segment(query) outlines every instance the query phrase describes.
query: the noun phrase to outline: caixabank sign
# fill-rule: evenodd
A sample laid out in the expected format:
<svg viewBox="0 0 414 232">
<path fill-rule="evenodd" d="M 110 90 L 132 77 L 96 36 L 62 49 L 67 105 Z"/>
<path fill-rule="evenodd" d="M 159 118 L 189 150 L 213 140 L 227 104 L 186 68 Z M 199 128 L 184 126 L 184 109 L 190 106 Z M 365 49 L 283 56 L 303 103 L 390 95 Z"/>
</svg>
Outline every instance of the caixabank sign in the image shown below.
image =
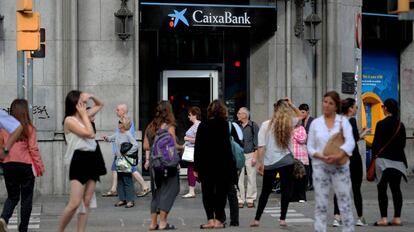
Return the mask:
<svg viewBox="0 0 414 232">
<path fill-rule="evenodd" d="M 189 30 L 196 29 L 241 28 L 246 28 L 254 30 L 276 31 L 276 8 L 272 6 L 242 5 L 201 4 L 175 3 L 140 2 L 140 27 L 144 29 L 173 30 Z"/>
</svg>

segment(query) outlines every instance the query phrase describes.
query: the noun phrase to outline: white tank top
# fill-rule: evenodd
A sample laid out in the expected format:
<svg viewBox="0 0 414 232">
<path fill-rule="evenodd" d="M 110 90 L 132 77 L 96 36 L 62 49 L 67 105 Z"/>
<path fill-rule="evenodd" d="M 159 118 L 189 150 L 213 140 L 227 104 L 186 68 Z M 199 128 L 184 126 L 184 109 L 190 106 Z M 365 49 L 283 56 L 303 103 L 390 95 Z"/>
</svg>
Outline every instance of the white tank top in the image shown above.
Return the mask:
<svg viewBox="0 0 414 232">
<path fill-rule="evenodd" d="M 89 139 L 83 138 L 74 133 L 70 132 L 69 133 L 65 133 L 66 143 L 67 141 L 67 147 L 64 158 L 64 164 L 69 166 L 73 156 L 75 150 L 90 151 L 95 151 L 96 149 L 96 141 L 93 139 Z M 75 117 L 71 116 L 66 118 L 71 119 L 72 119 L 76 121 L 81 127 L 86 128 L 84 127 L 86 126 Z"/>
</svg>

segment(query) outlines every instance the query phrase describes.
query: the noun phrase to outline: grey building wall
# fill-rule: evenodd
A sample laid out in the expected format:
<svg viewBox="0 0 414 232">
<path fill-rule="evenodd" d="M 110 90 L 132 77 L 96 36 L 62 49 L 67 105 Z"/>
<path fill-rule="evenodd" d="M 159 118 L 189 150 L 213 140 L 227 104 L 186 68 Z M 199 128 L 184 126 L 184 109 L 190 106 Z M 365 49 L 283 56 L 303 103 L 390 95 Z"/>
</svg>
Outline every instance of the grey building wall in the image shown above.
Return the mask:
<svg viewBox="0 0 414 232">
<path fill-rule="evenodd" d="M 409 166 L 409 172 L 414 174 L 414 91 L 413 93 L 414 85 L 414 44 L 411 43 L 401 54 L 400 59 L 400 91 L 401 113 L 401 119 L 405 126 L 406 130 L 407 137 L 411 137 L 407 141 L 405 150 L 407 159 Z"/>
<path fill-rule="evenodd" d="M 53 0 L 35 1 L 35 9 L 41 13 L 41 24 L 47 31 L 46 58 L 34 61 L 34 104 L 36 108 L 34 124 L 38 130 L 39 144 L 46 167 L 45 176 L 37 180 L 36 191 L 40 194 L 68 194 L 67 168 L 63 164 L 63 156 L 65 145 L 62 135 L 62 124 L 64 109 L 64 99 L 68 90 L 77 89 L 91 92 L 104 101 L 105 107 L 97 117 L 96 122 L 98 137 L 112 133 L 116 125 L 115 106 L 122 101 L 130 106 L 130 113 L 137 125 L 139 108 L 138 73 L 139 69 L 138 32 L 138 1 L 129 1 L 128 6 L 134 13 L 134 35 L 125 42 L 119 40 L 115 34 L 115 18 L 113 14 L 119 7 L 120 1 L 100 0 L 77 1 Z M 353 72 L 355 65 L 354 53 L 355 15 L 361 11 L 361 0 L 339 0 L 317 1 L 317 13 L 323 19 L 321 39 L 313 49 L 303 37 L 294 36 L 294 24 L 296 20 L 296 10 L 295 1 L 276 0 L 278 14 L 277 19 L 278 31 L 271 37 L 252 45 L 250 56 L 250 98 L 252 116 L 254 120 L 260 123 L 271 116 L 274 101 L 289 95 L 296 104 L 304 102 L 310 105 L 315 116 L 320 114 L 322 95 L 328 90 L 333 89 L 340 90 L 341 84 L 342 72 Z M 16 95 L 15 9 L 15 1 L 0 1 L 0 14 L 5 15 L 0 32 L 0 107 L 7 108 Z M 411 92 L 414 69 L 412 62 L 414 49 L 411 45 L 401 56 L 401 87 L 402 117 L 407 127 L 408 134 L 412 133 L 414 96 Z M 112 161 L 110 144 L 100 142 L 108 169 Z M 111 186 L 109 173 L 98 186 L 98 190 L 106 190 Z M 312 12 L 308 1 L 304 9 L 303 18 Z M 269 0 L 254 0 L 251 4 L 269 4 Z M 408 141 L 407 151 L 413 150 L 413 140 Z M 411 154 L 407 152 L 411 168 L 414 161 Z M 5 195 L 5 189 L 0 187 L 0 194 Z M 141 140 L 141 132 L 137 130 L 137 136 Z M 317 70 L 312 69 L 315 61 Z"/>
</svg>

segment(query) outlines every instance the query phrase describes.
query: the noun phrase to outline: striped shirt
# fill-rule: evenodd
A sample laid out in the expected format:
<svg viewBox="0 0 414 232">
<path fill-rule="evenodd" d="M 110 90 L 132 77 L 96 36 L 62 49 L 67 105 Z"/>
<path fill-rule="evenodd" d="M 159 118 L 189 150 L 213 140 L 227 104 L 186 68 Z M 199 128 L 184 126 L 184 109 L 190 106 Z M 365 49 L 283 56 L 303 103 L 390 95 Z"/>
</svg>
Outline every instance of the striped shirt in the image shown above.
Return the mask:
<svg viewBox="0 0 414 232">
<path fill-rule="evenodd" d="M 185 134 L 187 137 L 194 138 L 196 137 L 197 130 L 200 123 L 200 121 L 195 122 L 188 130 L 187 130 Z M 194 147 L 195 144 L 190 142 L 191 141 L 187 141 L 186 140 L 185 145 L 190 147 Z"/>
<path fill-rule="evenodd" d="M 292 133 L 292 139 L 293 153 L 295 158 L 299 160 L 305 165 L 309 165 L 309 161 L 307 149 L 306 145 L 307 137 L 306 131 L 304 127 L 300 125 L 299 125 L 294 128 L 294 129 Z"/>
</svg>

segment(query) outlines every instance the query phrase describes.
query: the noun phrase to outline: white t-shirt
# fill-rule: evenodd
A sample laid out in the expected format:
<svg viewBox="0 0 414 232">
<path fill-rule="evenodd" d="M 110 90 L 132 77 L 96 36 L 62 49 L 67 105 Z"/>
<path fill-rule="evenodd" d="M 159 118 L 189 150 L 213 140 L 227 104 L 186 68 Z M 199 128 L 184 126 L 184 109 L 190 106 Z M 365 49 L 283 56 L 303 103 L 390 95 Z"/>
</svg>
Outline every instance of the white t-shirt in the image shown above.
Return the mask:
<svg viewBox="0 0 414 232">
<path fill-rule="evenodd" d="M 5 130 L 9 133 L 13 133 L 20 125 L 20 123 L 13 117 L 3 110 L 0 110 L 0 128 L 6 129 Z"/>
<path fill-rule="evenodd" d="M 264 159 L 263 162 L 265 166 L 269 166 L 274 164 L 279 161 L 286 155 L 290 153 L 290 151 L 288 150 L 292 150 L 291 140 L 290 140 L 289 149 L 280 148 L 276 143 L 275 136 L 274 138 L 273 128 L 269 128 L 270 120 L 268 120 L 262 123 L 258 133 L 258 146 L 260 147 L 264 147 L 265 149 Z M 292 126 L 297 124 L 299 118 L 295 117 L 294 117 L 292 121 Z"/>
</svg>

